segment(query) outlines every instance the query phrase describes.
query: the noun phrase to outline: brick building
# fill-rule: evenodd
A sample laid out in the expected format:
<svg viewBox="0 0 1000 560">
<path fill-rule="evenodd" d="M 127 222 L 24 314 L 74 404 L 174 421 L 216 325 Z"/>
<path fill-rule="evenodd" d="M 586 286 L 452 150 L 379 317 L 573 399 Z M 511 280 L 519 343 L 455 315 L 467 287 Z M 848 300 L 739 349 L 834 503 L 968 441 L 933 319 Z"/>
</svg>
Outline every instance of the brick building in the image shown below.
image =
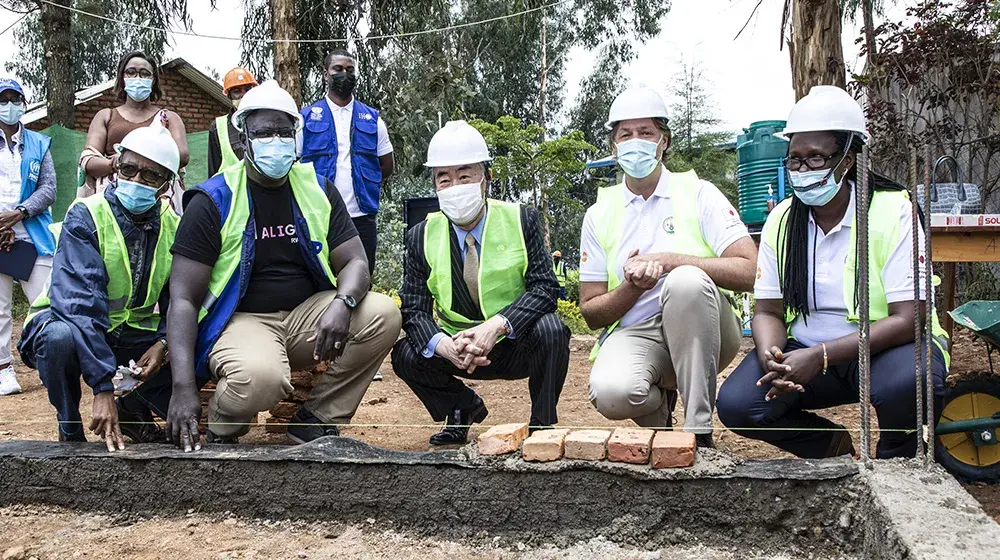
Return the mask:
<svg viewBox="0 0 1000 560">
<path fill-rule="evenodd" d="M 157 105 L 175 112 L 181 117 L 189 134 L 207 130 L 215 117 L 227 113 L 232 105 L 223 93 L 222 85 L 194 67 L 182 58 L 175 58 L 160 65 L 160 85 L 164 95 Z M 104 108 L 113 108 L 122 104 L 114 95 L 114 79 L 76 92 L 76 112 L 74 129 L 85 133 L 97 112 Z M 27 128 L 38 131 L 48 127 L 47 107 L 43 101 L 30 106 L 22 121 Z"/>
</svg>

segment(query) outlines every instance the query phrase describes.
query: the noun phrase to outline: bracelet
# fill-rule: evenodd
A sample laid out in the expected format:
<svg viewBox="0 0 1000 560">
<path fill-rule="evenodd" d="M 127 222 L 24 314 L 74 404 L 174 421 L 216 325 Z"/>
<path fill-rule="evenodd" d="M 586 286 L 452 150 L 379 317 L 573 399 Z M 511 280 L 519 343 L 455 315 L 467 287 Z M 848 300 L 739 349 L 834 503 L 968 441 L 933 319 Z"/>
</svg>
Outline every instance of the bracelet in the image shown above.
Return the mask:
<svg viewBox="0 0 1000 560">
<path fill-rule="evenodd" d="M 822 374 L 825 375 L 827 374 L 828 366 L 829 365 L 828 358 L 827 349 L 825 343 L 820 343 L 823 351 L 823 367 Z"/>
</svg>

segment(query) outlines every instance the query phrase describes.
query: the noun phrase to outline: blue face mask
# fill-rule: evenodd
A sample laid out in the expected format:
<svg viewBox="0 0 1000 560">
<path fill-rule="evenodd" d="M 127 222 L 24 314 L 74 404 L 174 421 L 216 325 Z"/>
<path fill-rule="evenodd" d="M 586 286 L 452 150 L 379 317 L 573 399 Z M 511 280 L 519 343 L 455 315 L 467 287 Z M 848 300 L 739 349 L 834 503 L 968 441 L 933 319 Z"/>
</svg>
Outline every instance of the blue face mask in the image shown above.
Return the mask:
<svg viewBox="0 0 1000 560">
<path fill-rule="evenodd" d="M 659 143 L 640 139 L 632 139 L 617 144 L 617 161 L 627 175 L 640 180 L 650 175 L 658 166 L 661 161 L 657 157 L 657 148 Z"/>
<path fill-rule="evenodd" d="M 252 162 L 262 174 L 273 179 L 282 179 L 287 175 L 296 158 L 295 138 L 284 138 L 275 136 L 268 138 L 255 138 L 250 141 L 252 150 Z"/>
<path fill-rule="evenodd" d="M 813 171 L 789 171 L 790 182 L 793 188 L 794 195 L 805 204 L 811 206 L 823 206 L 832 200 L 839 190 L 841 185 L 833 180 L 833 169 L 822 169 Z"/>
<path fill-rule="evenodd" d="M 19 122 L 25 111 L 25 107 L 24 103 L 20 103 L 0 102 L 0 122 L 13 126 Z"/>
<path fill-rule="evenodd" d="M 144 185 L 140 183 L 119 179 L 117 182 L 117 188 L 115 192 L 116 197 L 127 210 L 133 214 L 137 215 L 145 212 L 151 208 L 156 202 L 158 189 Z"/>
<path fill-rule="evenodd" d="M 124 81 L 126 95 L 135 101 L 140 102 L 147 100 L 151 96 L 153 80 L 149 78 L 134 77 L 136 78 L 125 78 Z"/>
</svg>

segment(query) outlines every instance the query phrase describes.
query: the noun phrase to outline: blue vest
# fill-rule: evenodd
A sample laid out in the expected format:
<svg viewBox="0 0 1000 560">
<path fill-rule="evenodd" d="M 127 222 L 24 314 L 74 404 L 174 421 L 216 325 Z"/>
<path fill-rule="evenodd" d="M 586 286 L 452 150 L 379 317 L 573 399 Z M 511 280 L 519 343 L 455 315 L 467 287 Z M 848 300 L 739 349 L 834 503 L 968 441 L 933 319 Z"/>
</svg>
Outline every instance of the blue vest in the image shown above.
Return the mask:
<svg viewBox="0 0 1000 560">
<path fill-rule="evenodd" d="M 240 266 L 230 279 L 222 293 L 199 324 L 195 355 L 195 375 L 209 377 L 208 364 L 209 354 L 245 295 L 249 284 L 255 255 L 255 224 L 252 199 L 248 191 L 249 212 L 250 216 L 242 239 Z M 325 273 L 316 253 L 310 250 L 313 246 L 306 221 L 293 196 L 292 201 L 293 218 L 296 224 L 296 234 L 299 239 L 298 244 L 318 291 L 332 290 L 334 287 Z M 184 205 L 188 203 L 196 190 L 208 194 L 220 213 L 220 232 L 228 217 L 232 203 L 232 190 L 226 182 L 224 174 L 220 173 L 204 183 L 190 189 L 184 195 Z M 316 176 L 322 186 L 322 177 Z"/>
<path fill-rule="evenodd" d="M 43 159 L 50 146 L 51 138 L 42 134 L 22 128 L 23 151 L 21 155 L 21 190 L 20 199 L 21 203 L 28 199 L 36 190 Z M 22 222 L 34 245 L 39 256 L 50 256 L 54 254 L 56 245 L 54 237 L 48 227 L 53 222 L 50 209 L 46 208 L 41 214 L 28 218 Z"/>
<path fill-rule="evenodd" d="M 380 188 L 382 177 L 381 167 L 377 154 L 379 112 L 355 99 L 353 103 L 354 113 L 352 117 L 350 139 L 353 188 L 361 211 L 365 214 L 376 214 L 379 208 Z M 304 121 L 302 163 L 312 162 L 318 175 L 334 182 L 337 169 L 338 145 L 334 120 L 326 97 L 301 110 Z"/>
</svg>

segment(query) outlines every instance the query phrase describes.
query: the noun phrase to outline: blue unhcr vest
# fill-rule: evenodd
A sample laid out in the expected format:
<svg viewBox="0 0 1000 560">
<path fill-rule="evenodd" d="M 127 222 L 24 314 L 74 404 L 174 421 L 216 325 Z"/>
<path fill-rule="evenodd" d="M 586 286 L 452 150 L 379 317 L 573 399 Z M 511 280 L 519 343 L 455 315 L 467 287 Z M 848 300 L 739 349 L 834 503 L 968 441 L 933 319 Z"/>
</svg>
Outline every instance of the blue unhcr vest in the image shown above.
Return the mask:
<svg viewBox="0 0 1000 560">
<path fill-rule="evenodd" d="M 42 134 L 22 128 L 22 140 L 24 147 L 21 157 L 21 189 L 20 200 L 23 204 L 36 190 L 42 162 L 51 145 L 51 138 Z M 37 253 L 41 256 L 50 256 L 55 254 L 55 239 L 48 226 L 52 224 L 51 210 L 47 208 L 40 214 L 22 221 L 35 247 Z"/>
</svg>

